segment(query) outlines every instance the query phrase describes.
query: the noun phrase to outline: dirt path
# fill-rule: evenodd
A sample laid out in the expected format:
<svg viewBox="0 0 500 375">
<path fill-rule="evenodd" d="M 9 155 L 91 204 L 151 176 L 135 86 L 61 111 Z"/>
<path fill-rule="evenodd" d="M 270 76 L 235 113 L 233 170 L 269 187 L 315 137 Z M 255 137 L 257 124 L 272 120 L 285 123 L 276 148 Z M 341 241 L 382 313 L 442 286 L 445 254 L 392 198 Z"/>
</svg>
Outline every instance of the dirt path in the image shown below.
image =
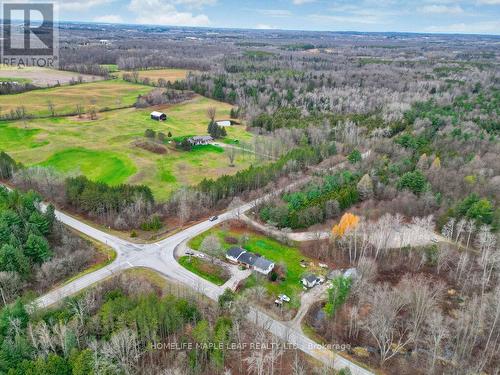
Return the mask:
<svg viewBox="0 0 500 375">
<path fill-rule="evenodd" d="M 316 286 L 302 294 L 301 303 L 300 307 L 295 316 L 291 322 L 292 327 L 300 332 L 302 332 L 301 322 L 313 304 L 323 299 L 327 298 L 328 283 L 324 283 Z"/>
</svg>

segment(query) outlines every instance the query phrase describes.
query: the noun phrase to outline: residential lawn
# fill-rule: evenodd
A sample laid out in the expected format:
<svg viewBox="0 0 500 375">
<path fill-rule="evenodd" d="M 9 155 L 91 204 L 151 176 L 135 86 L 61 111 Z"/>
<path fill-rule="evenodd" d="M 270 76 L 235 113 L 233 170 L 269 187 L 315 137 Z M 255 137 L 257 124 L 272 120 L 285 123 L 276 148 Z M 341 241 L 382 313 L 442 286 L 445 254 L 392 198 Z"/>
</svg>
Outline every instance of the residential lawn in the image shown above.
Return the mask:
<svg viewBox="0 0 500 375">
<path fill-rule="evenodd" d="M 198 183 L 204 178 L 215 178 L 224 174 L 233 174 L 255 162 L 255 158 L 253 154 L 239 152 L 236 158 L 235 167 L 229 167 L 229 161 L 223 148 L 216 146 L 199 146 L 188 152 L 175 149 L 174 142 L 166 144 L 167 154 L 156 154 L 133 145 L 135 140 L 143 137 L 145 130 L 149 128 L 167 134 L 171 132 L 172 138 L 190 135 L 207 135 L 208 119 L 206 113 L 208 107 L 216 107 L 218 115 L 225 117 L 229 116 L 230 105 L 196 95 L 192 100 L 180 104 L 154 107 L 168 114 L 168 119 L 162 123 L 150 119 L 151 108 L 138 109 L 128 108 L 98 113 L 96 121 L 84 116 L 80 119 L 76 116 L 55 118 L 40 118 L 23 121 L 0 121 L 0 149 L 8 153 L 18 161 L 26 165 L 49 165 L 65 173 L 80 172 L 95 180 L 100 180 L 114 184 L 119 183 L 145 184 L 150 187 L 158 201 L 165 201 L 173 191 L 184 185 L 192 185 Z M 227 127 L 228 137 L 251 141 L 253 135 L 246 131 L 243 125 Z"/>
<path fill-rule="evenodd" d="M 291 302 L 284 306 L 295 307 L 300 306 L 300 294 L 303 289 L 300 281 L 303 275 L 309 272 L 317 272 L 317 269 L 305 269 L 300 266 L 300 260 L 310 261 L 312 260 L 301 254 L 300 250 L 294 246 L 289 246 L 263 235 L 250 230 L 245 230 L 233 229 L 225 230 L 218 226 L 195 237 L 189 242 L 189 246 L 198 251 L 204 238 L 209 235 L 214 235 L 218 237 L 225 250 L 236 245 L 226 242 L 226 237 L 233 237 L 239 239 L 246 234 L 249 239 L 243 247 L 248 251 L 258 254 L 274 262 L 274 263 L 283 265 L 286 270 L 285 280 L 277 282 L 272 282 L 262 276 L 254 274 L 246 280 L 244 288 L 252 287 L 259 284 L 265 287 L 272 298 L 276 298 L 281 293 L 287 294 L 291 298 Z"/>
<path fill-rule="evenodd" d="M 183 69 L 173 69 L 167 68 L 169 69 L 158 69 L 138 70 L 139 78 L 148 78 L 156 83 L 160 79 L 164 79 L 165 81 L 169 81 L 173 82 L 177 80 L 184 80 L 188 74 L 189 70 Z M 131 74 L 133 71 L 123 71 L 123 73 L 127 73 Z"/>
<path fill-rule="evenodd" d="M 0 96 L 0 114 L 5 115 L 22 106 L 30 116 L 50 116 L 48 105 L 50 101 L 54 106 L 56 115 L 63 115 L 75 113 L 77 104 L 82 105 L 85 112 L 94 107 L 98 112 L 105 109 L 119 108 L 131 106 L 135 103 L 138 95 L 145 94 L 153 89 L 151 87 L 142 85 L 129 83 L 121 80 L 111 80 L 79 84 L 71 86 L 64 86 L 37 90 L 16 94 Z"/>
<path fill-rule="evenodd" d="M 183 256 L 178 260 L 181 265 L 190 271 L 203 278 L 217 285 L 222 285 L 230 278 L 226 270 L 220 266 L 201 259 L 196 257 L 190 256 Z"/>
</svg>

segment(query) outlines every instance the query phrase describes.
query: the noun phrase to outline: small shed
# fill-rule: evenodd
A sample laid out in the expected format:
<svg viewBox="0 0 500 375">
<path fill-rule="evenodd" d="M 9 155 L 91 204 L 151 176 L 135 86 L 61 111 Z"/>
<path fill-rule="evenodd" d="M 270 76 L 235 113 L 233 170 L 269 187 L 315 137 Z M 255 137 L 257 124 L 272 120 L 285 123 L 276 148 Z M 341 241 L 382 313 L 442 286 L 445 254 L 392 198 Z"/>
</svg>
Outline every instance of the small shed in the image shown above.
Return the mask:
<svg viewBox="0 0 500 375">
<path fill-rule="evenodd" d="M 215 122 L 217 123 L 216 124 L 221 127 L 227 127 L 232 125 L 232 122 L 229 120 L 219 120 Z"/>
<path fill-rule="evenodd" d="M 165 121 L 167 119 L 167 115 L 165 113 L 156 111 L 154 111 L 150 113 L 151 119 L 158 121 Z"/>
<path fill-rule="evenodd" d="M 304 286 L 308 288 L 312 288 L 317 285 L 319 281 L 316 275 L 308 275 L 308 276 L 303 277 L 301 281 Z"/>
</svg>

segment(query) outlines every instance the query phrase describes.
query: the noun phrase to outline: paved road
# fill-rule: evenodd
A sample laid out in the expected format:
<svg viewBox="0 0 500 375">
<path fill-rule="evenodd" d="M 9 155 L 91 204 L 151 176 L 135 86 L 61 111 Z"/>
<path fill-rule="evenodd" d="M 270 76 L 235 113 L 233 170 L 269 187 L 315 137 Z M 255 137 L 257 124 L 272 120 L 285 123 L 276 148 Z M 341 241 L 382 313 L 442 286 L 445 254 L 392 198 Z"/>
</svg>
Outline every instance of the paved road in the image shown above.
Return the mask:
<svg viewBox="0 0 500 375">
<path fill-rule="evenodd" d="M 90 237 L 111 247 L 118 253 L 114 262 L 96 271 L 83 276 L 36 299 L 33 303 L 33 307 L 47 307 L 119 272 L 134 267 L 146 267 L 158 272 L 167 279 L 186 285 L 214 300 L 218 298 L 224 291 L 224 286 L 220 287 L 192 273 L 179 265 L 174 256 L 175 248 L 191 238 L 209 229 L 223 221 L 236 217 L 249 210 L 261 201 L 270 197 L 264 196 L 255 201 L 247 203 L 240 207 L 230 210 L 219 216 L 219 220 L 201 222 L 156 243 L 150 244 L 134 244 L 88 225 L 56 209 L 55 214 L 58 220 Z M 353 375 L 371 375 L 371 372 L 324 348 L 293 328 L 291 322 L 280 322 L 254 307 L 250 307 L 248 319 L 269 331 L 281 339 L 326 364 L 339 369 L 348 367 Z M 306 177 L 287 187 L 288 189 L 308 181 Z"/>
</svg>

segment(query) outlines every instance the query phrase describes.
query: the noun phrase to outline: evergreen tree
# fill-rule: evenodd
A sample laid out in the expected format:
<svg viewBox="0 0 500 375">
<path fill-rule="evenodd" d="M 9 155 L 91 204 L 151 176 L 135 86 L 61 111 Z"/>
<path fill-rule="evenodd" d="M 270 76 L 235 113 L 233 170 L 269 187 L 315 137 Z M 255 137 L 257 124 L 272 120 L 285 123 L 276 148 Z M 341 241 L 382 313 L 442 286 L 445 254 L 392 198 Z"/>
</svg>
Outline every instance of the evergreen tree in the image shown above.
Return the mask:
<svg viewBox="0 0 500 375">
<path fill-rule="evenodd" d="M 28 238 L 24 247 L 24 254 L 31 259 L 35 263 L 40 264 L 48 260 L 52 255 L 48 241 L 44 237 L 33 234 L 30 234 Z"/>
</svg>

